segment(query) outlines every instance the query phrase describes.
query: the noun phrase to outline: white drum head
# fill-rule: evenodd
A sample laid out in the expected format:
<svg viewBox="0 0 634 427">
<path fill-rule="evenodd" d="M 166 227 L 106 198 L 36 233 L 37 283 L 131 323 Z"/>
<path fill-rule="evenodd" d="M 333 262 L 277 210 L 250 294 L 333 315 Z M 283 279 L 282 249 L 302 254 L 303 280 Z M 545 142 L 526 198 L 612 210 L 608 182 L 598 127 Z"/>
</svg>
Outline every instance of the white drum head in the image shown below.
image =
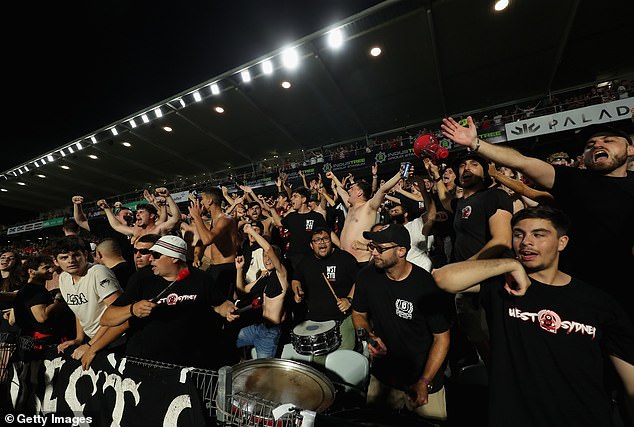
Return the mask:
<svg viewBox="0 0 634 427">
<path fill-rule="evenodd" d="M 317 335 L 322 334 L 331 330 L 336 326 L 336 322 L 333 320 L 323 322 L 305 321 L 295 326 L 293 330 L 293 333 L 298 336 L 313 336 Z"/>
</svg>

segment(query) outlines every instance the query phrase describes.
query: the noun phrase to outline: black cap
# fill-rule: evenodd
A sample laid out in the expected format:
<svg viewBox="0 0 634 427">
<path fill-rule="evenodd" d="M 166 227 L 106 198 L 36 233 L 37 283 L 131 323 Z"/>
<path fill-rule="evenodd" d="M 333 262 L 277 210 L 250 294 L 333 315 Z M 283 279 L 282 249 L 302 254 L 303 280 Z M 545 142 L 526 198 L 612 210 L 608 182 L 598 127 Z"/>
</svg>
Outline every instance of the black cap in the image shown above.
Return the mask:
<svg viewBox="0 0 634 427">
<path fill-rule="evenodd" d="M 363 233 L 363 238 L 379 243 L 394 243 L 409 249 L 411 245 L 411 237 L 406 227 L 400 224 L 387 224 L 375 232 L 365 231 Z"/>
<path fill-rule="evenodd" d="M 589 125 L 581 129 L 577 134 L 577 139 L 580 143 L 585 144 L 591 137 L 596 135 L 609 136 L 616 136 L 625 138 L 630 146 L 633 142 L 629 134 L 623 130 L 605 123 L 601 123 L 599 124 L 595 124 Z"/>
<path fill-rule="evenodd" d="M 489 162 L 483 157 L 474 152 L 467 151 L 461 155 L 454 160 L 451 166 L 456 176 L 455 181 L 456 185 L 460 186 L 460 178 L 459 167 L 461 163 L 467 160 L 474 160 L 482 166 L 484 175 L 483 178 L 485 188 L 490 187 L 493 182 L 488 170 L 489 166 Z"/>
</svg>

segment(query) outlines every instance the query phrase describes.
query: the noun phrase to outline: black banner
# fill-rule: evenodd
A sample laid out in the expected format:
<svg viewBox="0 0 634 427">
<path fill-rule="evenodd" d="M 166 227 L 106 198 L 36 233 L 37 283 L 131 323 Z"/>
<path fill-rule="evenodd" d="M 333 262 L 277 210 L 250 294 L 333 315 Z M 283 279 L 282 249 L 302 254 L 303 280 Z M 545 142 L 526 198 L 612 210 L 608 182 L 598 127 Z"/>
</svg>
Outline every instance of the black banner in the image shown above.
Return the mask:
<svg viewBox="0 0 634 427">
<path fill-rule="evenodd" d="M 205 397 L 193 381 L 189 374 L 190 368 L 168 368 L 143 366 L 135 361 L 117 357 L 112 353 L 102 357 L 96 357 L 88 370 L 84 371 L 79 361 L 66 357 L 57 357 L 29 362 L 21 366 L 14 364 L 13 374 L 10 380 L 9 397 L 13 409 L 7 411 L 3 404 L 2 418 L 12 417 L 19 422 L 19 417 L 45 414 L 51 425 L 130 426 L 204 426 L 211 417 L 203 402 Z M 217 379 L 217 373 L 208 370 L 208 381 L 210 386 L 213 378 Z"/>
</svg>

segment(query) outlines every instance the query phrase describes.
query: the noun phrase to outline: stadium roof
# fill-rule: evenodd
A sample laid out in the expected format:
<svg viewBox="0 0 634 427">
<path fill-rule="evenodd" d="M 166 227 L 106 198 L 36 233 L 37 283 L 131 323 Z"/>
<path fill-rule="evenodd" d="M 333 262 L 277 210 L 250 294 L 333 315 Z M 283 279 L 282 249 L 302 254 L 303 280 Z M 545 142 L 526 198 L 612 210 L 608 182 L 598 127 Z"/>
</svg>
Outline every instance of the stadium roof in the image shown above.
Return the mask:
<svg viewBox="0 0 634 427">
<path fill-rule="evenodd" d="M 442 0 L 434 1 L 387 1 L 294 43 L 300 61 L 295 69 L 286 69 L 281 62 L 286 47 L 236 67 L 147 108 L 128 115 L 93 132 L 3 173 L 0 205 L 43 212 L 70 207 L 71 195 L 80 194 L 88 201 L 134 192 L 193 176 L 212 176 L 279 156 L 341 142 L 361 140 L 377 134 L 429 124 L 436 126 L 442 117 L 499 108 L 576 87 L 628 75 L 634 71 L 634 57 L 631 53 L 631 20 L 634 10 L 633 1 L 515 0 L 505 12 L 493 13 L 492 1 Z M 344 32 L 344 44 L 336 50 L 328 46 L 328 33 L 338 27 Z M 270 75 L 262 72 L 261 63 L 270 58 L 274 69 Z M 381 47 L 382 54 L 376 57 L 368 53 L 372 47 Z M 241 71 L 250 71 L 251 81 L 243 83 Z M 218 84 L 219 94 L 211 94 L 211 83 Z M 280 85 L 287 80 L 292 86 L 286 90 Z"/>
</svg>

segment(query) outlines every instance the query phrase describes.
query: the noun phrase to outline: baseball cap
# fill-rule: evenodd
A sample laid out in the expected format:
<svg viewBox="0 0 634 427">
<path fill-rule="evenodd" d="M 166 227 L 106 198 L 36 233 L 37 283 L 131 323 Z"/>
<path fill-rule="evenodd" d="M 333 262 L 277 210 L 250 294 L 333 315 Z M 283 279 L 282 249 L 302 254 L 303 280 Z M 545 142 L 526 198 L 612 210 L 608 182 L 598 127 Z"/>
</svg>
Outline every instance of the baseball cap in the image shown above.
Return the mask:
<svg viewBox="0 0 634 427">
<path fill-rule="evenodd" d="M 628 141 L 626 142 L 631 145 L 633 142 L 629 134 L 623 130 L 605 123 L 598 124 L 589 125 L 581 129 L 577 134 L 577 138 L 578 142 L 585 144 L 591 137 L 596 135 L 609 136 L 616 136 L 624 138 Z"/>
<path fill-rule="evenodd" d="M 365 231 L 363 233 L 363 238 L 379 243 L 391 243 L 391 242 L 409 249 L 411 245 L 411 239 L 408 231 L 402 224 L 387 224 L 375 232 Z"/>
<path fill-rule="evenodd" d="M 179 259 L 184 262 L 186 262 L 187 244 L 183 239 L 177 236 L 170 235 L 166 235 L 161 237 L 150 249 L 150 251 L 159 253 L 170 257 Z"/>
</svg>

